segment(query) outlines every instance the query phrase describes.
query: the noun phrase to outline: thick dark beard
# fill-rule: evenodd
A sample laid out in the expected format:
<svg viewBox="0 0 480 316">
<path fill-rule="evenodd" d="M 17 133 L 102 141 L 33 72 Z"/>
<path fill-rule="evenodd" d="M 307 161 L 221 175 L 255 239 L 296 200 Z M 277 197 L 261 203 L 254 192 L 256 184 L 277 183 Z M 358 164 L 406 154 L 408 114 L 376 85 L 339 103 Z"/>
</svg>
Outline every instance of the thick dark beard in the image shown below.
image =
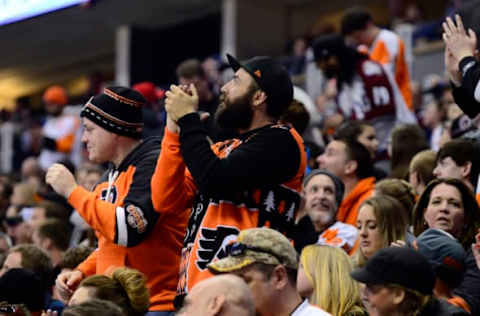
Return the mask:
<svg viewBox="0 0 480 316">
<path fill-rule="evenodd" d="M 251 107 L 251 99 L 255 91 L 256 90 L 250 90 L 242 96 L 232 101 L 228 100 L 223 93 L 220 97 L 220 103 L 215 114 L 215 121 L 218 126 L 222 129 L 233 129 L 238 130 L 247 129 L 251 124 L 253 116 L 253 111 Z"/>
</svg>

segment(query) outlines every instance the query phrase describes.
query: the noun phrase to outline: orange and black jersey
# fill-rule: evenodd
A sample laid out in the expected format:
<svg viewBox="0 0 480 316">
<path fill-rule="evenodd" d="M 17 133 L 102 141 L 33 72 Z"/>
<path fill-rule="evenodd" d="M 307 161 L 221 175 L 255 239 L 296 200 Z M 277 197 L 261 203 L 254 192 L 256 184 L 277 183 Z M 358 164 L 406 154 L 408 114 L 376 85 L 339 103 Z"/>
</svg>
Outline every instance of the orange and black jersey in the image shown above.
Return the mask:
<svg viewBox="0 0 480 316">
<path fill-rule="evenodd" d="M 157 167 L 154 190 L 163 193 L 159 207 L 163 209 L 174 209 L 179 212 L 188 207 L 191 212 L 182 252 L 182 261 L 180 269 L 180 278 L 177 293 L 180 297 L 200 281 L 211 276 L 207 268 L 208 263 L 226 257 L 226 246 L 244 229 L 267 226 L 287 234 L 293 229 L 297 210 L 300 204 L 300 193 L 302 180 L 306 165 L 306 157 L 302 139 L 294 129 L 285 125 L 270 125 L 242 134 L 238 138 L 218 143 L 210 147 L 205 130 L 196 114 L 190 114 L 178 121 L 181 131 L 180 135 L 172 133 L 166 128 L 162 146 L 162 151 Z"/>
<path fill-rule="evenodd" d="M 101 274 L 114 267 L 128 266 L 144 273 L 147 278 L 147 285 L 150 292 L 151 310 L 167 311 L 173 309 L 172 303 L 178 279 L 178 270 L 183 237 L 185 233 L 188 216 L 187 212 L 170 212 L 166 210 L 157 208 L 156 195 L 152 194 L 152 180 L 160 151 L 161 139 L 157 137 L 151 137 L 146 139 L 129 154 L 117 168 L 110 168 L 97 186 L 94 191 L 90 192 L 79 186 L 72 193 L 69 197 L 69 202 L 96 232 L 98 239 L 98 248 L 93 254 L 77 267 L 86 275 Z"/>
</svg>

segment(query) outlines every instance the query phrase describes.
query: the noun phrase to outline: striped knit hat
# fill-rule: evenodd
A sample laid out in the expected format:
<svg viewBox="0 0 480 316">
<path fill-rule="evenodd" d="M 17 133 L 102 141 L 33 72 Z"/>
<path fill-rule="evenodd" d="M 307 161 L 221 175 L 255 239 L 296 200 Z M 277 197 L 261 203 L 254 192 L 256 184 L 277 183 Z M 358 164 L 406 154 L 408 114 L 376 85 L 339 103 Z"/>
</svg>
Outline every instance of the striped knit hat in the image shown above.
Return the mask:
<svg viewBox="0 0 480 316">
<path fill-rule="evenodd" d="M 146 102 L 143 96 L 135 90 L 124 87 L 106 87 L 104 92 L 92 98 L 86 103 L 81 112 L 80 116 L 87 118 L 103 128 L 113 133 L 137 139 L 141 138 L 143 127 L 142 107 Z"/>
</svg>

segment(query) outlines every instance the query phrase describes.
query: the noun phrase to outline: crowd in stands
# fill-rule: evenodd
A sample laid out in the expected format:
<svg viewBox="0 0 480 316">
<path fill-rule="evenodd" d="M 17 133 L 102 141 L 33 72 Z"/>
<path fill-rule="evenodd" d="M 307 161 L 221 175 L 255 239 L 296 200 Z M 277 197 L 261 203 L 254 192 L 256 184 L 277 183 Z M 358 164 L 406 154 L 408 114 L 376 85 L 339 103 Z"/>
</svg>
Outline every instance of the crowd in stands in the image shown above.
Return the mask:
<svg viewBox="0 0 480 316">
<path fill-rule="evenodd" d="M 228 54 L 226 64 L 214 58 L 185 60 L 176 67 L 178 82 L 162 89 L 151 82 L 138 82 L 129 87 L 107 85 L 88 96 L 83 104 L 71 105 L 66 90 L 57 84 L 43 91 L 44 111 L 37 112 L 20 103 L 14 113 L 4 113 L 0 131 L 0 315 L 127 315 L 262 315 L 324 315 L 343 316 L 480 315 L 480 94 L 480 62 L 476 56 L 477 39 L 474 31 L 465 28 L 460 15 L 450 15 L 441 23 L 422 23 L 418 6 L 409 5 L 404 21 L 418 25 L 415 37 L 444 37 L 446 75 L 433 75 L 420 84 L 412 81 L 404 42 L 396 32 L 376 26 L 369 11 L 359 7 L 346 10 L 336 33 L 330 31 L 310 41 L 299 37 L 292 43 L 292 58 L 251 57 L 243 62 Z"/>
</svg>

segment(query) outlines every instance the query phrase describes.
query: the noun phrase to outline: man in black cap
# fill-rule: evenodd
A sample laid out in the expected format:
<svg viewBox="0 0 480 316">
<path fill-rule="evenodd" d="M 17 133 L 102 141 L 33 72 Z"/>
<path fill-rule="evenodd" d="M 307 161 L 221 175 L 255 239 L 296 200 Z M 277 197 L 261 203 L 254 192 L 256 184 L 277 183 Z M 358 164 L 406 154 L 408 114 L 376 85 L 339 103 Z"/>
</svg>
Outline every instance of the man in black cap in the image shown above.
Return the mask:
<svg viewBox="0 0 480 316">
<path fill-rule="evenodd" d="M 366 265 L 351 272 L 352 278 L 366 285 L 364 294 L 368 302 L 367 308 L 370 315 L 381 316 L 409 316 L 413 315 L 424 316 L 431 316 L 470 315 L 467 312 L 443 300 L 436 299 L 432 295 L 435 282 L 435 274 L 433 268 L 425 257 L 409 247 L 388 247 L 377 252 L 371 259 L 367 261 Z"/>
<path fill-rule="evenodd" d="M 176 212 L 193 207 L 184 244 L 178 292 L 180 298 L 198 282 L 211 276 L 206 266 L 211 262 L 226 257 L 226 245 L 243 229 L 267 226 L 287 234 L 293 227 L 297 210 L 300 204 L 300 192 L 306 165 L 306 156 L 301 137 L 294 129 L 287 125 L 277 124 L 277 120 L 292 102 L 293 88 L 287 70 L 269 57 L 255 57 L 242 63 L 227 54 L 230 65 L 235 72 L 234 78 L 222 87 L 221 101 L 215 115 L 218 125 L 236 129 L 240 134 L 238 138 L 215 144 L 212 148 L 206 138 L 206 132 L 197 113 L 198 96 L 193 84 L 189 88 L 174 86 L 166 93 L 167 126 L 157 167 L 162 175 L 154 188 L 163 193 L 161 207 Z"/>
<path fill-rule="evenodd" d="M 84 277 L 91 275 L 104 273 L 113 266 L 126 266 L 139 270 L 145 274 L 150 292 L 150 313 L 158 312 L 163 313 L 173 310 L 173 299 L 178 278 L 181 244 L 184 236 L 188 213 L 183 210 L 168 213 L 163 209 L 158 207 L 157 195 L 153 194 L 152 181 L 160 149 L 160 138 L 152 137 L 141 140 L 143 126 L 142 117 L 142 110 L 145 100 L 139 93 L 131 89 L 122 87 L 109 87 L 101 94 L 91 98 L 82 109 L 84 131 L 82 139 L 88 150 L 89 160 L 96 163 L 110 162 L 111 166 L 92 192 L 78 185 L 70 172 L 61 164 L 53 164 L 47 172 L 46 181 L 58 193 L 68 199 L 68 201 L 91 227 L 97 232 L 99 248 L 73 271 L 60 274 L 57 280 L 57 287 L 64 298 L 68 298 Z"/>
</svg>

